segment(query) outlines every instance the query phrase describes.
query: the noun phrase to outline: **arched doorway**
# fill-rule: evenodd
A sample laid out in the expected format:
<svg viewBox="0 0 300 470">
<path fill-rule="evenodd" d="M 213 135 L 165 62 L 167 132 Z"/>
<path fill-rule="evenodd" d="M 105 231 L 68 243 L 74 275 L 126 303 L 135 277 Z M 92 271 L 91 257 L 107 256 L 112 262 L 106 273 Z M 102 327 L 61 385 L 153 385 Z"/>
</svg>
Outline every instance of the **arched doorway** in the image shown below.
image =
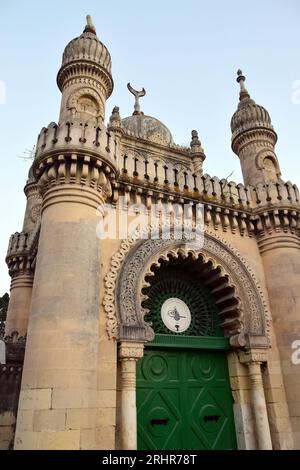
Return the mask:
<svg viewBox="0 0 300 470">
<path fill-rule="evenodd" d="M 148 313 L 144 303 L 147 298 L 145 289 L 151 285 L 149 278 L 155 276 L 155 270 L 175 259 L 195 261 L 198 273 L 206 276 L 204 283 L 214 296 L 218 307 L 222 331 L 230 346 L 228 357 L 231 366 L 230 373 L 231 380 L 238 374 L 237 367 L 247 367 L 242 371 L 243 381 L 234 381 L 235 398 L 234 409 L 239 449 L 250 448 L 268 449 L 272 447 L 261 372 L 261 364 L 267 362 L 268 336 L 267 330 L 269 314 L 262 290 L 252 269 L 238 251 L 219 236 L 206 232 L 203 247 L 199 249 L 192 248 L 181 241 L 160 238 L 141 240 L 134 238 L 122 241 L 118 251 L 112 256 L 110 269 L 105 278 L 105 288 L 103 304 L 106 315 L 107 334 L 110 339 L 115 339 L 118 343 L 118 360 L 120 393 L 119 408 L 120 423 L 117 429 L 117 435 L 122 449 L 132 450 L 137 448 L 136 379 L 136 364 L 144 354 L 144 348 L 154 347 L 153 339 L 158 340 L 152 327 L 145 319 Z M 255 430 L 252 424 L 252 413 L 247 404 L 245 409 L 243 385 L 245 374 L 249 379 L 249 386 L 255 421 Z M 258 444 L 248 439 L 248 435 L 257 437 Z M 226 352 L 225 348 L 220 350 L 225 358 Z M 194 341 L 191 335 L 189 341 Z"/>
<path fill-rule="evenodd" d="M 155 333 L 155 339 L 146 345 L 143 358 L 137 362 L 137 422 L 138 448 L 147 450 L 180 449 L 236 449 L 236 439 L 227 361 L 228 340 L 224 336 L 221 326 L 222 320 L 217 300 L 226 294 L 228 298 L 232 298 L 229 294 L 230 287 L 199 258 L 195 260 L 190 256 L 184 258 L 180 257 L 160 261 L 159 266 L 152 265 L 151 270 L 153 275 L 146 278 L 148 286 L 143 289 L 144 300 L 143 306 L 148 312 L 144 319 L 150 323 Z M 218 298 L 213 294 L 218 290 Z"/>
</svg>

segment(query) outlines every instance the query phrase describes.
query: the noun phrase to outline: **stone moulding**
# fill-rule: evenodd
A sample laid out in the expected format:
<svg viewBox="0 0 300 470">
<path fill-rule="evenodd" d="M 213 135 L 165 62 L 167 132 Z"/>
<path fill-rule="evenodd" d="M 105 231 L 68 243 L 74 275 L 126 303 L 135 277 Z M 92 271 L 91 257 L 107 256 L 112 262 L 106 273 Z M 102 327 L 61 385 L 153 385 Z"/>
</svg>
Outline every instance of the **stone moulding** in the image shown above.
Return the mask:
<svg viewBox="0 0 300 470">
<path fill-rule="evenodd" d="M 204 247 L 198 250 L 192 249 L 182 241 L 158 239 L 137 240 L 134 238 L 122 241 L 119 250 L 112 256 L 110 269 L 105 278 L 105 288 L 103 304 L 107 317 L 107 332 L 110 339 L 138 341 L 149 341 L 155 336 L 151 326 L 144 321 L 146 310 L 142 308 L 142 302 L 145 298 L 141 290 L 149 285 L 145 279 L 149 275 L 153 274 L 150 269 L 152 265 L 160 265 L 159 258 L 168 260 L 170 256 L 191 256 L 195 259 L 202 258 L 205 263 L 211 262 L 213 269 L 219 269 L 222 276 L 227 279 L 228 286 L 233 287 L 236 304 L 235 319 L 230 312 L 223 315 L 223 327 L 225 336 L 230 337 L 230 342 L 233 347 L 241 347 L 247 345 L 253 347 L 268 348 L 269 312 L 262 290 L 251 268 L 235 248 L 222 239 L 211 232 L 205 231 Z"/>
</svg>

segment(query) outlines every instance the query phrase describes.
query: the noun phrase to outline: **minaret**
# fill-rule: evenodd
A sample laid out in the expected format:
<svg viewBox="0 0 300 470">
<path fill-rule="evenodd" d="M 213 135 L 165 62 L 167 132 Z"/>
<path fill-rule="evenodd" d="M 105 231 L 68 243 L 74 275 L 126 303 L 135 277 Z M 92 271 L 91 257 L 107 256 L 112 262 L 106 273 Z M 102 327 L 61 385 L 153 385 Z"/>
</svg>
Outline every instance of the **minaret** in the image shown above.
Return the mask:
<svg viewBox="0 0 300 470">
<path fill-rule="evenodd" d="M 87 23 L 82 34 L 69 42 L 64 51 L 62 59 L 62 64 L 57 76 L 57 83 L 62 95 L 59 122 L 76 119 L 93 121 L 97 125 L 101 126 L 104 121 L 105 115 L 105 103 L 111 94 L 113 89 L 113 80 L 111 74 L 111 56 L 105 45 L 98 39 L 95 28 L 89 15 L 87 17 Z"/>
<path fill-rule="evenodd" d="M 245 81 L 246 79 L 241 70 L 237 71 L 237 81 L 240 86 L 240 101 L 237 110 L 234 114 L 231 121 L 232 141 L 232 149 L 239 157 L 245 185 L 255 185 L 259 183 L 276 182 L 280 180 L 281 173 L 277 157 L 275 153 L 275 145 L 277 141 L 277 135 L 273 128 L 269 114 L 265 108 L 257 104 L 251 99 L 249 94 L 245 87 Z"/>
<path fill-rule="evenodd" d="M 254 200 L 253 216 L 256 221 L 256 237 L 262 260 L 271 309 L 272 319 L 276 337 L 272 345 L 276 342 L 279 350 L 284 385 L 290 416 L 285 412 L 278 426 L 279 431 L 286 433 L 286 443 L 282 442 L 283 447 L 287 446 L 289 429 L 291 423 L 297 449 L 299 442 L 300 396 L 299 398 L 300 382 L 299 366 L 292 359 L 294 341 L 299 339 L 300 325 L 300 249 L 299 216 L 300 210 L 298 189 L 291 183 L 282 181 L 279 165 L 275 152 L 275 147 L 277 136 L 272 126 L 269 114 L 263 107 L 256 104 L 250 97 L 244 85 L 245 78 L 239 70 L 237 80 L 240 85 L 240 102 L 231 122 L 232 136 L 232 149 L 239 156 L 245 183 L 255 187 L 252 192 Z M 269 399 L 270 410 L 273 402 L 286 402 L 279 379 L 277 388 Z"/>
<path fill-rule="evenodd" d="M 67 45 L 57 79 L 62 95 L 59 124 L 52 122 L 47 128 L 43 128 L 38 138 L 34 163 L 32 169 L 42 199 L 40 235 L 35 270 L 20 398 L 15 440 L 15 449 L 97 449 L 95 419 L 98 410 L 97 381 L 100 303 L 99 299 L 101 267 L 100 241 L 97 237 L 96 229 L 103 206 L 111 195 L 111 185 L 116 176 L 117 140 L 112 132 L 104 127 L 105 102 L 112 91 L 113 85 L 110 54 L 98 38 L 90 17 L 87 17 L 87 23 L 82 35 L 76 38 Z"/>
<path fill-rule="evenodd" d="M 34 229 L 40 216 L 41 202 L 41 198 L 31 167 L 29 171 L 28 178 L 24 190 L 27 200 L 22 232 L 13 234 L 10 239 L 6 260 L 11 278 L 10 295 L 10 299 L 5 327 L 5 334 L 10 336 L 13 332 L 17 332 L 19 336 L 25 336 L 27 332 L 28 319 L 29 315 L 32 291 L 34 270 L 29 252 L 30 239 L 32 238 Z"/>
</svg>

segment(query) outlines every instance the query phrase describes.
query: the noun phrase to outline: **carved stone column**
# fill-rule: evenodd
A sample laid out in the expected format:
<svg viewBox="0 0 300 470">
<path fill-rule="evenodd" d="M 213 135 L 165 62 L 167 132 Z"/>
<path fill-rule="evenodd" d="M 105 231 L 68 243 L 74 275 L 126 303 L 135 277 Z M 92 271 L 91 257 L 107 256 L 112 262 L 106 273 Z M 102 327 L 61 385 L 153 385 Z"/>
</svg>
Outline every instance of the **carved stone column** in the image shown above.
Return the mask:
<svg viewBox="0 0 300 470">
<path fill-rule="evenodd" d="M 6 323 L 6 335 L 11 335 L 14 331 L 18 332 L 19 336 L 23 336 L 27 334 L 27 328 L 31 301 L 34 271 L 33 264 L 34 254 L 31 247 L 38 230 L 41 205 L 41 197 L 35 180 L 31 168 L 29 172 L 28 179 L 24 189 L 26 195 L 27 201 L 22 232 L 13 234 L 10 238 L 6 260 L 11 278 L 10 297 Z"/>
<path fill-rule="evenodd" d="M 251 389 L 252 404 L 253 408 L 256 427 L 257 441 L 259 450 L 272 450 L 272 443 L 268 418 L 263 384 L 261 370 L 261 366 L 262 362 L 266 362 L 267 358 L 265 352 L 258 352 L 248 351 L 240 355 L 240 361 L 248 365 L 249 371 L 249 377 Z"/>
<path fill-rule="evenodd" d="M 119 350 L 119 358 L 121 366 L 121 436 L 122 450 L 137 450 L 137 421 L 136 398 L 136 361 L 143 356 L 143 349 L 144 345 L 142 343 L 126 342 L 121 342 Z"/>
</svg>

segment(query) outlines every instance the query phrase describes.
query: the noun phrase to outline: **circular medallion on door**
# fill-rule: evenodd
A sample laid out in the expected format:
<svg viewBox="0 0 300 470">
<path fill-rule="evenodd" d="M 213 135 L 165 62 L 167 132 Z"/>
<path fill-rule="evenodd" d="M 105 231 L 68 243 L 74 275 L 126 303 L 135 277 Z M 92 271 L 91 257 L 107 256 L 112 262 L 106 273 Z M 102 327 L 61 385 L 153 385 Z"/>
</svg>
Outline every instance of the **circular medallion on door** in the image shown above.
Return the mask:
<svg viewBox="0 0 300 470">
<path fill-rule="evenodd" d="M 191 313 L 189 308 L 185 302 L 178 298 L 171 297 L 164 301 L 161 307 L 161 317 L 164 324 L 170 331 L 177 333 L 181 333 L 185 331 L 189 328 L 191 321 Z"/>
</svg>

